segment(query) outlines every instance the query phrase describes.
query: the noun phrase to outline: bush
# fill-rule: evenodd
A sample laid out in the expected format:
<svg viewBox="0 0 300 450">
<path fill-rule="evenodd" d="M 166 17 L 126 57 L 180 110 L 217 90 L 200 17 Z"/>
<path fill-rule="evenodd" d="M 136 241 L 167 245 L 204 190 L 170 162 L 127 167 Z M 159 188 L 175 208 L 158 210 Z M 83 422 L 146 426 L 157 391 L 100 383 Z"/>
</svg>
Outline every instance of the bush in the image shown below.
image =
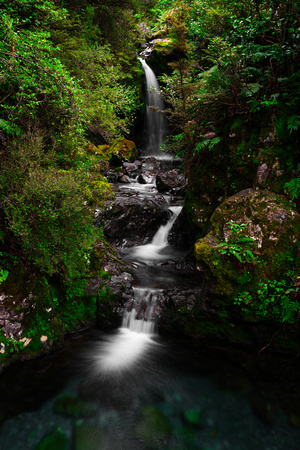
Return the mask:
<svg viewBox="0 0 300 450">
<path fill-rule="evenodd" d="M 54 274 L 61 274 L 66 281 L 70 280 L 84 272 L 89 260 L 89 256 L 96 234 L 96 230 L 93 225 L 91 213 L 86 206 L 82 193 L 84 189 L 83 183 L 74 172 L 68 172 L 51 168 L 47 169 L 37 168 L 30 170 L 21 192 L 14 192 L 5 199 L 6 211 L 6 216 L 9 228 L 19 240 L 24 253 L 41 271 L 50 276 Z"/>
</svg>

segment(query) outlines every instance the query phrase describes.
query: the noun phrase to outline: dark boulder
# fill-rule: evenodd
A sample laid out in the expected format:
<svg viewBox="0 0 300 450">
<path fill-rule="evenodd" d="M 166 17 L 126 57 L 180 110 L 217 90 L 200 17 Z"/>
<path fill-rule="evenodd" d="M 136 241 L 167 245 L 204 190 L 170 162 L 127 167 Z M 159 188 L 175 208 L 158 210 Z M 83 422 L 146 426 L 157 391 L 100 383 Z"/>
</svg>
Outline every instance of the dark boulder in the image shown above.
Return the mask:
<svg viewBox="0 0 300 450">
<path fill-rule="evenodd" d="M 158 191 L 164 193 L 168 192 L 169 193 L 184 194 L 186 187 L 186 181 L 184 175 L 179 173 L 177 169 L 166 171 L 162 171 L 157 174 L 156 181 Z"/>
<path fill-rule="evenodd" d="M 160 226 L 162 224 L 166 223 L 170 216 L 167 202 L 164 197 L 157 195 L 146 198 L 142 198 L 138 196 L 124 196 L 120 195 L 116 199 L 97 219 L 97 226 L 103 226 L 104 233 L 109 242 L 116 247 L 123 248 L 139 245 L 143 245 L 149 243 Z"/>
</svg>

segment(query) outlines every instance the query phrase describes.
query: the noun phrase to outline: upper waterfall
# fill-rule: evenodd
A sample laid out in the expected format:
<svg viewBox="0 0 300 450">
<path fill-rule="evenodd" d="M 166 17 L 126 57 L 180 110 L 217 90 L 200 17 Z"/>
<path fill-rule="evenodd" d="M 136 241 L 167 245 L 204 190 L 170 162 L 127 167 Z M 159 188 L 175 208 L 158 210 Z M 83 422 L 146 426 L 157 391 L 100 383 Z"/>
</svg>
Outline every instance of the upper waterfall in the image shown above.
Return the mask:
<svg viewBox="0 0 300 450">
<path fill-rule="evenodd" d="M 160 94 L 160 89 L 158 81 L 153 71 L 143 58 L 139 58 L 145 74 L 146 84 L 146 103 L 145 126 L 145 147 L 143 152 L 143 156 L 152 156 L 159 157 L 163 156 L 161 149 L 161 147 L 168 133 L 168 122 L 165 113 L 163 112 L 165 108 L 164 101 Z"/>
</svg>

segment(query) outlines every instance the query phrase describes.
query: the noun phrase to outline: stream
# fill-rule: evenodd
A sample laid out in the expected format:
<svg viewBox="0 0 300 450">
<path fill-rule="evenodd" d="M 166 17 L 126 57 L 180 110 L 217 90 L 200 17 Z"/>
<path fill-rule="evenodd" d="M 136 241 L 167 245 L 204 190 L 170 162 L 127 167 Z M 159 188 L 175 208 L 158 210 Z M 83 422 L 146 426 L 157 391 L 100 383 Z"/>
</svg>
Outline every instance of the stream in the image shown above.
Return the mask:
<svg viewBox="0 0 300 450">
<path fill-rule="evenodd" d="M 182 199 L 169 205 L 170 216 L 168 222 L 160 227 L 149 244 L 121 249 L 122 257 L 135 273 L 134 296 L 124 307 L 122 323 L 119 329 L 109 332 L 94 329 L 79 337 L 67 340 L 65 348 L 55 354 L 32 361 L 17 363 L 6 369 L 0 376 L 0 419 L 4 420 L 0 429 L 0 450 L 63 449 L 86 450 L 146 450 L 150 449 L 177 450 L 296 450 L 300 448 L 300 402 L 299 383 L 300 367 L 298 359 L 272 354 L 267 351 L 259 354 L 233 345 L 221 346 L 208 341 L 201 345 L 174 338 L 161 337 L 156 330 L 160 311 L 158 299 L 165 287 L 188 283 L 195 285 L 195 274 L 181 271 L 165 263 L 184 256 L 184 252 L 168 243 L 168 235 L 182 208 Z M 155 155 L 157 159 L 165 157 L 159 150 L 167 131 L 163 120 L 152 115 L 164 116 L 158 111 L 163 109 L 155 76 L 145 60 L 141 60 L 146 77 L 147 88 L 155 87 L 155 105 L 151 105 L 153 95 L 147 97 L 146 130 L 151 129 L 151 136 L 147 137 L 143 156 Z M 136 190 L 141 197 L 157 193 L 155 183 L 139 185 L 134 178 L 130 183 L 118 188 L 129 191 Z M 38 445 L 44 438 L 44 446 Z"/>
</svg>

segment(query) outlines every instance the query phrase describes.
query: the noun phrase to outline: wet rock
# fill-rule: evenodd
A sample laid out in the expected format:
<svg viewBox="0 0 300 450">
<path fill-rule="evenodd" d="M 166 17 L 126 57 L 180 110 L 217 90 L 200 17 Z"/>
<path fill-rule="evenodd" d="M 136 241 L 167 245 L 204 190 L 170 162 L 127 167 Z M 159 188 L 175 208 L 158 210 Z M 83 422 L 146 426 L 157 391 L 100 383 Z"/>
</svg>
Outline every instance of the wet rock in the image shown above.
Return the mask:
<svg viewBox="0 0 300 450">
<path fill-rule="evenodd" d="M 131 181 L 132 180 L 128 177 L 130 176 L 128 176 L 124 174 L 124 175 L 121 176 L 118 181 L 122 183 L 130 183 Z"/>
<path fill-rule="evenodd" d="M 133 282 L 133 276 L 126 272 L 124 272 L 119 275 L 115 275 L 110 278 L 96 277 L 90 279 L 86 291 L 93 295 L 97 295 L 99 290 L 102 290 L 104 287 L 109 289 L 110 293 L 121 301 L 125 301 L 132 297 L 133 293 L 133 288 L 132 290 Z"/>
<path fill-rule="evenodd" d="M 141 184 L 154 184 L 155 180 L 155 175 L 152 173 L 148 171 L 145 171 L 141 173 L 140 174 L 138 177 L 138 182 Z"/>
<path fill-rule="evenodd" d="M 156 174 L 161 170 L 161 166 L 160 162 L 153 157 L 149 157 L 144 161 L 142 163 L 142 168 L 143 170 L 152 172 Z"/>
<path fill-rule="evenodd" d="M 162 171 L 157 174 L 156 181 L 157 188 L 159 192 L 168 192 L 172 193 L 183 194 L 186 188 L 186 181 L 184 175 L 179 173 L 177 169 L 166 171 Z"/>
<path fill-rule="evenodd" d="M 120 196 L 116 198 L 115 202 L 108 206 L 104 212 L 97 217 L 97 225 L 103 226 L 104 233 L 109 242 L 117 247 L 122 248 L 146 244 L 150 242 L 160 225 L 166 223 L 170 215 L 167 202 L 162 196 L 157 195 L 150 198 L 141 198 L 137 196 L 125 197 L 127 196 Z"/>
<path fill-rule="evenodd" d="M 22 312 L 17 314 L 15 312 L 13 308 L 8 308 L 4 306 L 6 303 L 10 303 L 12 296 L 7 296 L 3 294 L 0 297 L 0 325 L 4 333 L 5 337 L 13 339 L 17 341 L 21 338 L 23 331 L 22 320 L 23 316 Z"/>
<path fill-rule="evenodd" d="M 191 227 L 187 226 L 188 218 L 185 209 L 182 209 L 171 229 L 168 235 L 168 242 L 173 245 L 180 248 L 189 249 L 193 245 L 195 241 L 193 233 Z"/>
<path fill-rule="evenodd" d="M 124 161 L 123 166 L 127 174 L 130 178 L 134 178 L 137 177 L 140 172 L 142 162 L 138 160 L 136 160 L 132 163 L 125 162 Z"/>
<path fill-rule="evenodd" d="M 265 162 L 258 167 L 256 177 L 255 185 L 257 185 L 257 186 L 265 184 L 267 180 L 268 176 L 270 172 L 270 169 Z"/>
</svg>

